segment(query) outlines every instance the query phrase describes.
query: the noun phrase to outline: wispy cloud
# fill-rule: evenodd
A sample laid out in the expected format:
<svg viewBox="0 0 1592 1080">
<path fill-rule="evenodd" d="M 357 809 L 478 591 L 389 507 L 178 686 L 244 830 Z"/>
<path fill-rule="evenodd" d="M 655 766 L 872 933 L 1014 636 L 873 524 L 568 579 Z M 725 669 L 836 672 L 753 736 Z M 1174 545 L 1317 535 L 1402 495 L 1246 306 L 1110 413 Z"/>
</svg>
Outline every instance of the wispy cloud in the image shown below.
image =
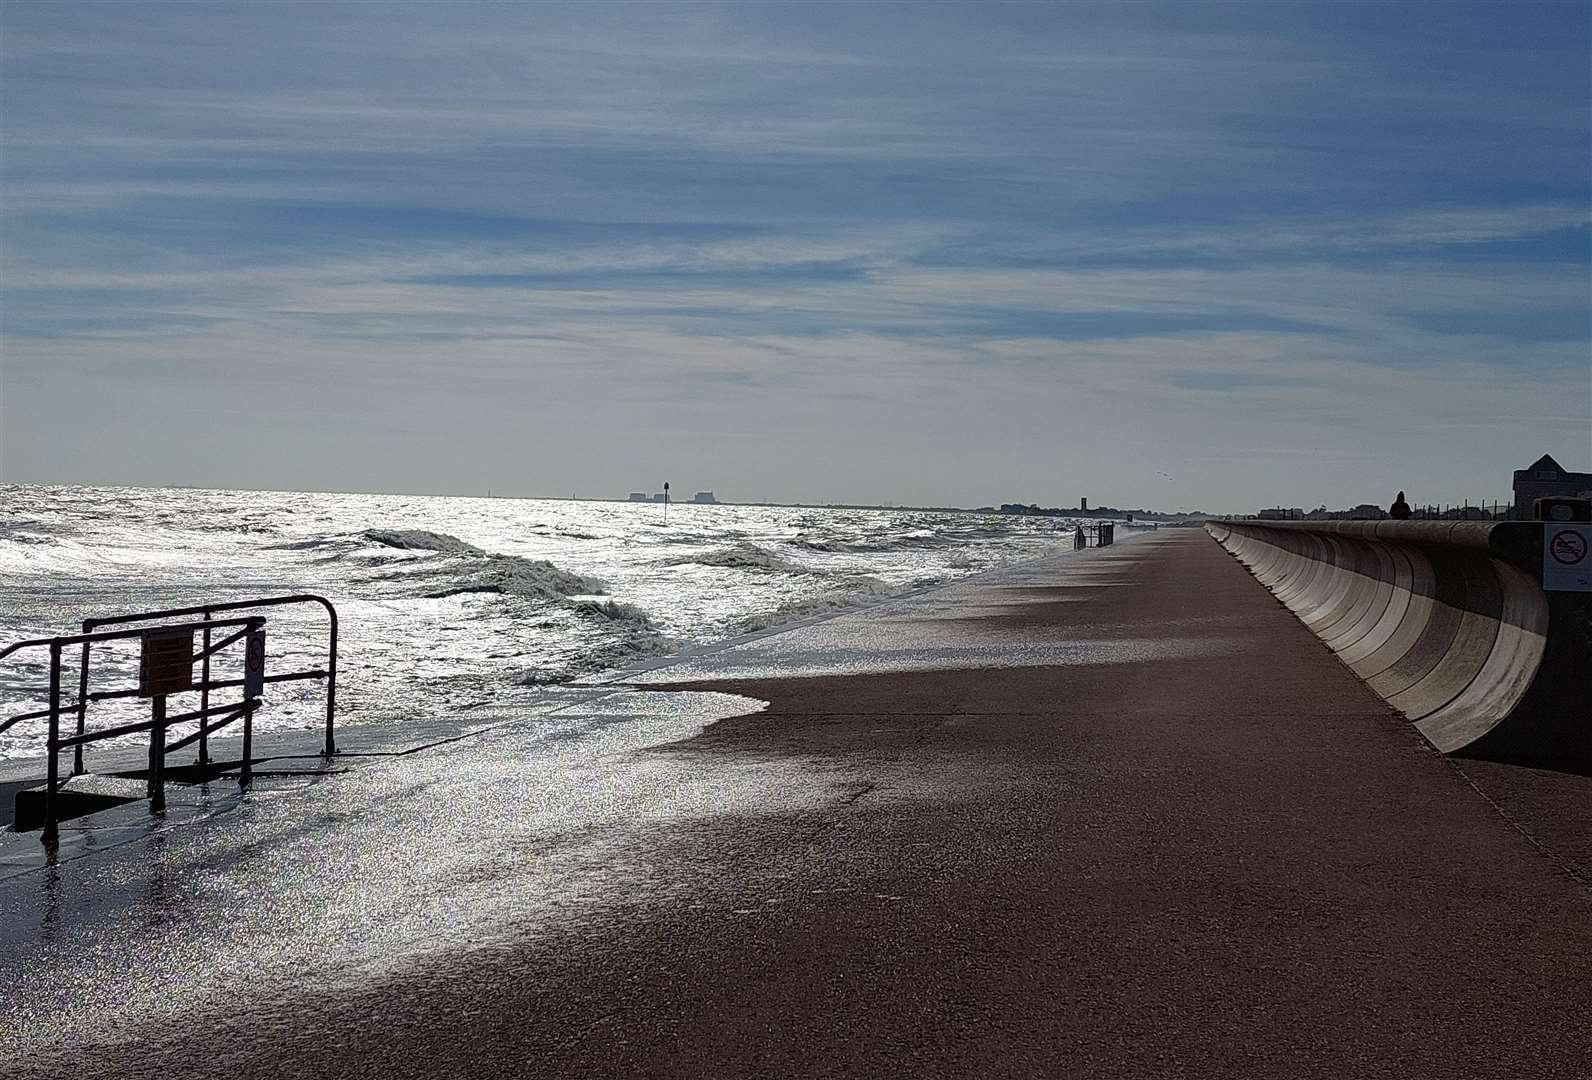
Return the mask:
<svg viewBox="0 0 1592 1080">
<path fill-rule="evenodd" d="M 1591 217 L 1585 12 L 1573 6 L 1467 9 L 1416 28 L 1340 5 L 811 6 L 139 5 L 0 7 L 4 302 L 0 312 L 0 474 L 7 479 L 124 479 L 445 489 L 458 483 L 529 492 L 626 488 L 631 466 L 670 455 L 762 495 L 938 501 L 1074 497 L 1081 476 L 1121 503 L 1167 501 L 1162 472 L 1179 477 L 1175 502 L 1245 508 L 1307 486 L 1322 500 L 1361 501 L 1365 485 L 1425 486 L 1431 498 L 1471 496 L 1547 448 L 1572 460 L 1588 436 Z M 185 448 L 192 430 L 227 436 L 200 472 Z M 112 476 L 99 447 L 117 445 Z"/>
</svg>

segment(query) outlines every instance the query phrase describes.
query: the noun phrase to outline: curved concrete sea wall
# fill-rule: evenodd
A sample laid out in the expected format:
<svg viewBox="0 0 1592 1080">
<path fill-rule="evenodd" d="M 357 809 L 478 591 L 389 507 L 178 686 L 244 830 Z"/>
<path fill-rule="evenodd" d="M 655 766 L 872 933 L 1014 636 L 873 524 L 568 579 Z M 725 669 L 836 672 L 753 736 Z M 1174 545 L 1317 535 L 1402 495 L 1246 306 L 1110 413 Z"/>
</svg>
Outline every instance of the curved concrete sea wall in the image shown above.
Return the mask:
<svg viewBox="0 0 1592 1080">
<path fill-rule="evenodd" d="M 1211 521 L 1206 529 L 1334 651 L 1373 690 L 1410 720 L 1438 750 L 1592 773 L 1592 660 L 1592 601 L 1588 594 L 1544 592 L 1540 576 L 1542 523 L 1407 521 L 1355 522 L 1241 521 Z"/>
</svg>

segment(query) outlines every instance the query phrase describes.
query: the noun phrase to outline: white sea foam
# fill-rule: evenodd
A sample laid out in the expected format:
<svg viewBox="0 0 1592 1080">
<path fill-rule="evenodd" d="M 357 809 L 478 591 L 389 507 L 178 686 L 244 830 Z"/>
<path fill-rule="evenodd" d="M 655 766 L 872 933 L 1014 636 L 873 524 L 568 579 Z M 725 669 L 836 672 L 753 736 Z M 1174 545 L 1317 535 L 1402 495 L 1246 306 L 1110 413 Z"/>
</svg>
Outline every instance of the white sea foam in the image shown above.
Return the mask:
<svg viewBox="0 0 1592 1080">
<path fill-rule="evenodd" d="M 887 584 L 874 578 L 859 576 L 848 579 L 844 587 L 789 601 L 773 609 L 748 616 L 741 621 L 739 628 L 745 632 L 761 631 L 820 615 L 853 608 L 894 591 Z"/>
</svg>

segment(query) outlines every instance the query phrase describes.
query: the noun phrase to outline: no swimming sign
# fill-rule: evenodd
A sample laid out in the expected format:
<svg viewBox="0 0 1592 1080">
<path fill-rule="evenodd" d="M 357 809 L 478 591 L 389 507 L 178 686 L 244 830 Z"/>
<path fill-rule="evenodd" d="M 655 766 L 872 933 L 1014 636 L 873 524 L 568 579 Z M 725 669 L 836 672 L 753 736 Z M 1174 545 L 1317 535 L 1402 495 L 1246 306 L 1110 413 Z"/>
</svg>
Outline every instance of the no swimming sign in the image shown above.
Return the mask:
<svg viewBox="0 0 1592 1080">
<path fill-rule="evenodd" d="M 1592 540 L 1592 526 L 1545 522 L 1543 532 L 1543 589 L 1555 591 L 1592 591 L 1592 560 L 1589 556 L 1589 544 Z"/>
</svg>

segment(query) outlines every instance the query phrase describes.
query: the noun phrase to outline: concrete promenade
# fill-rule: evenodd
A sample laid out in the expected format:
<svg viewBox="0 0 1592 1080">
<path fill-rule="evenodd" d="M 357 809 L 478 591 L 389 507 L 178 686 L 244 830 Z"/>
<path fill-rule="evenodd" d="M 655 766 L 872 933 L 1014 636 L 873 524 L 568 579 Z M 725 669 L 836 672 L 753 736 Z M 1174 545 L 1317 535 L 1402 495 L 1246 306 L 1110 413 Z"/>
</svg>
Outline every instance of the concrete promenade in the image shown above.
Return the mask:
<svg viewBox="0 0 1592 1080">
<path fill-rule="evenodd" d="M 0 1075 L 562 1077 L 566 1076 L 1587 1077 L 1592 1066 L 1592 780 L 1439 756 L 1205 533 L 1188 530 L 1060 557 L 686 660 L 607 687 L 574 689 L 562 711 L 506 721 L 485 734 L 320 781 L 283 781 L 180 828 L 120 837 L 116 848 L 0 880 Z"/>
</svg>

